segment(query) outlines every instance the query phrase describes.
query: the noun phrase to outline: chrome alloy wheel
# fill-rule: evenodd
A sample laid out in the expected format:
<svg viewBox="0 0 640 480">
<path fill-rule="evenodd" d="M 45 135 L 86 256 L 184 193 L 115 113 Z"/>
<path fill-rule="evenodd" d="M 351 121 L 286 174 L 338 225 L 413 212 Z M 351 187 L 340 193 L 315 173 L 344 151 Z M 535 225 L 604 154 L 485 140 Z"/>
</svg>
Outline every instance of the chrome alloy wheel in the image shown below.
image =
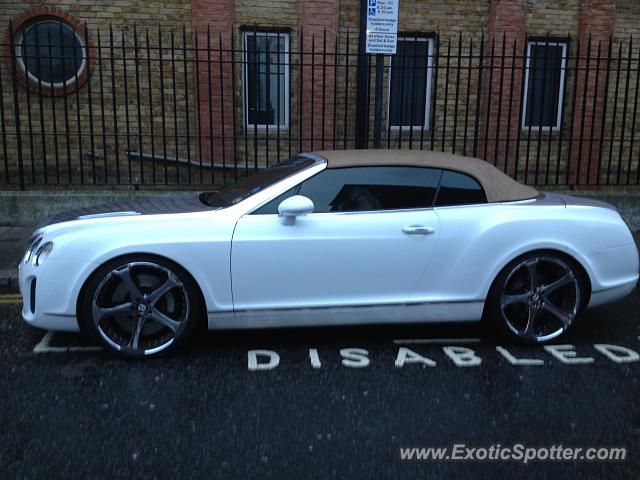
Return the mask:
<svg viewBox="0 0 640 480">
<path fill-rule="evenodd" d="M 150 261 L 128 262 L 115 268 L 105 275 L 96 288 L 92 301 L 92 321 L 99 335 L 114 349 L 131 355 L 152 355 L 168 348 L 180 334 L 185 325 L 190 313 L 189 295 L 185 286 L 178 276 L 169 268 Z"/>
<path fill-rule="evenodd" d="M 550 340 L 562 334 L 573 322 L 581 307 L 581 283 L 577 274 L 569 263 L 553 256 L 541 255 L 527 258 L 513 267 L 506 277 L 499 301 L 501 317 L 508 328 L 517 336 L 525 340 L 538 343 Z"/>
</svg>

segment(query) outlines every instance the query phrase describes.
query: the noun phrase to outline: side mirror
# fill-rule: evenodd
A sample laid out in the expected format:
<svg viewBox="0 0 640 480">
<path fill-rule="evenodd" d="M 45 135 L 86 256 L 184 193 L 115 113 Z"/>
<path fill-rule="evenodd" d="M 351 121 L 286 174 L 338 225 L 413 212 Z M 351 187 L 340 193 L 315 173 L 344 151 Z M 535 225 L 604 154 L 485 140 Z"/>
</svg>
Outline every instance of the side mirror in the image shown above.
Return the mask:
<svg viewBox="0 0 640 480">
<path fill-rule="evenodd" d="M 295 217 L 308 214 L 314 212 L 314 205 L 311 199 L 300 195 L 296 195 L 285 199 L 278 205 L 278 212 L 279 216 L 291 223 L 295 222 Z"/>
</svg>

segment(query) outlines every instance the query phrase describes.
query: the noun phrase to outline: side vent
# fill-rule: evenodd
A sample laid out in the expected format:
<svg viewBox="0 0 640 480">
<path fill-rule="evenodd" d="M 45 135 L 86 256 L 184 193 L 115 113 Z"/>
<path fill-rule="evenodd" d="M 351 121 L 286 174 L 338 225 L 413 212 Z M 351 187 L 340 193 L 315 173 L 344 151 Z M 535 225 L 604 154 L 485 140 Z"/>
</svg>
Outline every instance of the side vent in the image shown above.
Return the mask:
<svg viewBox="0 0 640 480">
<path fill-rule="evenodd" d="M 30 285 L 30 310 L 33 315 L 35 313 L 36 297 L 36 278 L 33 278 Z"/>
</svg>

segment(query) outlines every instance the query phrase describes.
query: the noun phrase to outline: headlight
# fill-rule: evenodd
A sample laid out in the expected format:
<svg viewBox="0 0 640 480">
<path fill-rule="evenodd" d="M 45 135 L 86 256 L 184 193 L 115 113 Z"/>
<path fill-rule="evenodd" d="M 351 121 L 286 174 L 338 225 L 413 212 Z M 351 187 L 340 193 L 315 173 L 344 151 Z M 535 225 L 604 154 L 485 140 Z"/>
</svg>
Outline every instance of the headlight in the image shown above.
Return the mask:
<svg viewBox="0 0 640 480">
<path fill-rule="evenodd" d="M 39 247 L 34 255 L 33 260 L 33 265 L 38 266 L 42 264 L 46 259 L 51 251 L 53 246 L 53 242 L 46 242 Z"/>
<path fill-rule="evenodd" d="M 35 235 L 33 236 L 32 236 L 28 243 L 26 251 L 23 259 L 24 263 L 26 263 L 30 260 L 33 253 L 36 248 L 38 247 L 42 240 L 42 235 Z"/>
</svg>

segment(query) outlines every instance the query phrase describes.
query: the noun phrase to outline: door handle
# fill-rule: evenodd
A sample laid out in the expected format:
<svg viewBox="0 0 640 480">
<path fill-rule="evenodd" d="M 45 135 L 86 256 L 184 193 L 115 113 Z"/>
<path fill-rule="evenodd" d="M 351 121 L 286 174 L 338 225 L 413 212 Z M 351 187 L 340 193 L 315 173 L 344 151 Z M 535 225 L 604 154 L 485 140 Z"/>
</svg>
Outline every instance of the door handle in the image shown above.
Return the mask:
<svg viewBox="0 0 640 480">
<path fill-rule="evenodd" d="M 413 225 L 409 226 L 406 226 L 402 228 L 403 233 L 408 234 L 419 234 L 423 235 L 430 234 L 434 233 L 434 229 L 426 226 L 420 225 Z"/>
</svg>

